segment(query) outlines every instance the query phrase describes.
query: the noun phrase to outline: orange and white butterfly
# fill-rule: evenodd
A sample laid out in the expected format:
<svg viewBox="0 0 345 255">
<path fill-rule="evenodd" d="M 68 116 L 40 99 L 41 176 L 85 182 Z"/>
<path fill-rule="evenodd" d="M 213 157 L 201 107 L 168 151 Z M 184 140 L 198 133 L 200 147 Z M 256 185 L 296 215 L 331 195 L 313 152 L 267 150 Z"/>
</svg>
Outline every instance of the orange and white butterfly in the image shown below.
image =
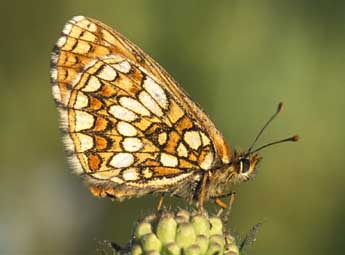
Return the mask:
<svg viewBox="0 0 345 255">
<path fill-rule="evenodd" d="M 222 135 L 203 111 L 186 95 L 178 84 L 162 67 L 126 38 L 111 28 L 94 19 L 76 15 L 65 25 L 53 51 L 51 59 L 51 69 L 52 91 L 59 110 L 65 145 L 75 172 L 85 180 L 94 195 L 102 197 L 108 196 L 120 200 L 150 193 L 167 193 L 190 200 L 196 200 L 202 209 L 204 201 L 221 197 L 228 193 L 234 183 L 249 180 L 260 158 L 258 155 L 248 152 L 232 154 Z"/>
</svg>

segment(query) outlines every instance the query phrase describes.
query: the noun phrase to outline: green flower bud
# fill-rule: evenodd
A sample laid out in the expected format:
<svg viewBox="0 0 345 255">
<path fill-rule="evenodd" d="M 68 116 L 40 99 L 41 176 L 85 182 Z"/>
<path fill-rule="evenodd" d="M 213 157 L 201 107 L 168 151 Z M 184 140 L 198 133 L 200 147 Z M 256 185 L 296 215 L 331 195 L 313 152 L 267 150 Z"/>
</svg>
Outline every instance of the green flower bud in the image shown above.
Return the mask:
<svg viewBox="0 0 345 255">
<path fill-rule="evenodd" d="M 135 238 L 138 240 L 140 240 L 141 237 L 149 233 L 152 233 L 152 228 L 150 223 L 146 222 L 141 222 L 143 223 L 139 223 L 136 227 L 135 232 Z"/>
<path fill-rule="evenodd" d="M 204 235 L 198 235 L 196 238 L 195 244 L 196 243 L 200 248 L 200 254 L 205 254 L 208 248 L 209 241 L 208 237 L 207 237 Z"/>
<path fill-rule="evenodd" d="M 186 210 L 179 210 L 176 214 L 176 221 L 179 223 L 188 223 L 190 219 L 190 213 Z"/>
<path fill-rule="evenodd" d="M 213 235 L 211 236 L 210 236 L 209 240 L 211 241 L 209 242 L 213 242 L 217 243 L 223 248 L 225 243 L 224 236 L 222 235 Z"/>
<path fill-rule="evenodd" d="M 202 215 L 196 215 L 192 217 L 191 222 L 194 228 L 196 235 L 203 235 L 207 237 L 209 236 L 210 230 L 210 223 L 206 217 Z"/>
<path fill-rule="evenodd" d="M 184 248 L 186 248 L 192 245 L 196 239 L 196 236 L 194 230 L 193 225 L 189 223 L 182 223 L 178 225 L 176 235 L 176 243 L 179 247 Z"/>
<path fill-rule="evenodd" d="M 157 231 L 157 236 L 162 243 L 163 244 L 165 244 L 170 243 L 175 241 L 176 231 L 177 226 L 177 222 L 175 220 L 171 215 L 166 215 L 168 216 L 163 216 L 159 221 L 158 223 L 156 233 Z"/>
<path fill-rule="evenodd" d="M 131 254 L 134 255 L 141 255 L 143 254 L 143 250 L 142 250 L 141 246 L 136 244 L 135 246 L 134 244 L 131 250 Z"/>
<path fill-rule="evenodd" d="M 210 243 L 207 251 L 206 254 L 207 255 L 222 254 L 222 247 L 217 243 L 214 242 Z"/>
<path fill-rule="evenodd" d="M 199 255 L 201 254 L 201 250 L 199 246 L 196 244 L 194 244 L 190 246 L 184 250 L 184 255 Z"/>
<path fill-rule="evenodd" d="M 210 237 L 210 245 L 212 245 L 214 243 L 219 245 L 221 249 L 221 254 L 223 253 L 224 249 L 225 242 L 224 237 L 223 235 L 213 235 L 211 236 Z"/>
<path fill-rule="evenodd" d="M 155 250 L 152 250 L 147 252 L 146 251 L 145 255 L 160 255 L 160 252 L 159 252 Z"/>
<path fill-rule="evenodd" d="M 162 244 L 160 240 L 158 239 L 156 235 L 152 233 L 147 233 L 149 234 L 143 235 L 141 240 L 143 248 L 144 251 L 146 252 L 154 250 L 159 252 L 161 250 Z"/>
<path fill-rule="evenodd" d="M 217 217 L 211 217 L 209 220 L 211 225 L 210 234 L 211 235 L 215 235 L 220 234 L 218 235 L 223 235 L 223 225 L 221 219 Z"/>
<path fill-rule="evenodd" d="M 179 255 L 181 254 L 181 250 L 179 246 L 175 243 L 168 243 L 170 244 L 166 244 L 163 249 L 163 253 L 161 254 L 166 255 Z"/>
</svg>

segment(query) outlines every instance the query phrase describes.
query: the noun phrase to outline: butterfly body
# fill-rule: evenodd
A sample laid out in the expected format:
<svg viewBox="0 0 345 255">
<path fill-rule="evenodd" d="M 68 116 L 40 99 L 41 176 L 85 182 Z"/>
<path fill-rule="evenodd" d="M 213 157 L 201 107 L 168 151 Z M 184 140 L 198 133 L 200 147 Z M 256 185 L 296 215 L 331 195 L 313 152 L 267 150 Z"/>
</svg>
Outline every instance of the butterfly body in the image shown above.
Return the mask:
<svg viewBox="0 0 345 255">
<path fill-rule="evenodd" d="M 259 157 L 255 155 L 232 153 L 222 135 L 207 116 L 186 94 L 177 83 L 163 68 L 136 46 L 114 30 L 98 21 L 81 16 L 73 17 L 66 25 L 53 51 L 51 66 L 52 91 L 60 113 L 61 127 L 64 134 L 64 142 L 74 171 L 84 179 L 94 195 L 102 197 L 108 196 L 120 200 L 152 193 L 167 193 L 181 197 L 187 200 L 206 200 L 219 197 L 228 191 L 235 183 L 247 180 L 257 164 Z"/>
</svg>

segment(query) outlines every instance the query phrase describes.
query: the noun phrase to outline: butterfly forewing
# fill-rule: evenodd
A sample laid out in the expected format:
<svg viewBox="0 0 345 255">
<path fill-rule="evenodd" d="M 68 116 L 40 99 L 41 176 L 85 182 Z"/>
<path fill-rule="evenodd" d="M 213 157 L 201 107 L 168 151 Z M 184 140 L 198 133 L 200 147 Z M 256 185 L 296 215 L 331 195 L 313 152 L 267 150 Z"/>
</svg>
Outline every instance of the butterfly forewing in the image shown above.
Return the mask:
<svg viewBox="0 0 345 255">
<path fill-rule="evenodd" d="M 218 165 L 229 161 L 229 151 L 222 136 L 205 114 L 187 97 L 172 78 L 153 60 L 117 32 L 96 20 L 79 16 L 73 18 L 66 24 L 53 52 L 51 73 L 54 97 L 59 107 L 62 126 L 65 136 L 65 144 L 76 172 L 85 177 L 96 195 L 104 195 L 104 190 L 110 195 L 120 199 L 152 192 L 162 192 L 175 191 L 182 187 L 185 182 L 197 181 L 202 171 L 207 171 Z"/>
</svg>

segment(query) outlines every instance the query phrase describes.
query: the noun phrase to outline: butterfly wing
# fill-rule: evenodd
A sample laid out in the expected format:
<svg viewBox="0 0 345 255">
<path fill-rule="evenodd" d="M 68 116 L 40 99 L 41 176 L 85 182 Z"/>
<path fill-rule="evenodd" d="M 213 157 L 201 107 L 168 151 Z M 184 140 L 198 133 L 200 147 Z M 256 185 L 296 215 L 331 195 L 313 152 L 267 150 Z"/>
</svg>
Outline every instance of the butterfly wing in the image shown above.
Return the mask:
<svg viewBox="0 0 345 255">
<path fill-rule="evenodd" d="M 163 192 L 172 191 L 178 193 L 183 184 L 198 178 L 198 173 L 212 169 L 216 165 L 229 162 L 230 153 L 222 136 L 205 114 L 185 94 L 173 79 L 157 63 L 124 37 L 101 22 L 77 15 L 66 24 L 53 52 L 51 72 L 53 94 L 59 108 L 62 128 L 65 134 L 65 144 L 76 172 L 84 177 L 91 187 L 93 193 L 100 196 L 109 195 L 121 199 L 157 191 Z"/>
</svg>

